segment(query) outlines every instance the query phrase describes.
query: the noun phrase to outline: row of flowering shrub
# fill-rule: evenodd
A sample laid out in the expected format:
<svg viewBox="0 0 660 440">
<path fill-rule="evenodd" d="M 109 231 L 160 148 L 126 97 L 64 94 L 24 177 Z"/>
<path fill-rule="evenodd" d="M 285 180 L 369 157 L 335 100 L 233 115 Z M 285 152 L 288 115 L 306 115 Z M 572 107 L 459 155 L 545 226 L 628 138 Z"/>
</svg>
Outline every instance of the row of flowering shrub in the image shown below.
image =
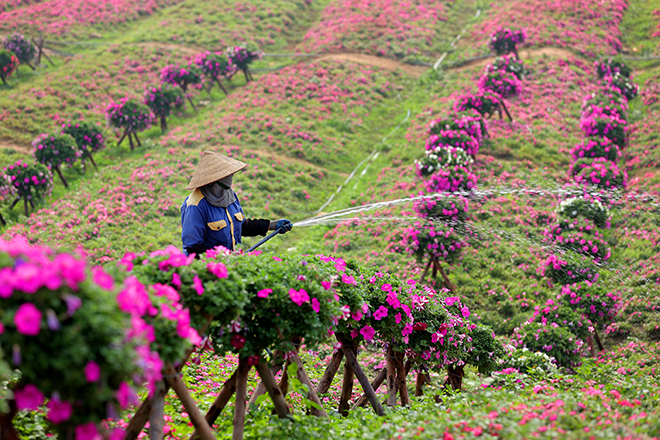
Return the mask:
<svg viewBox="0 0 660 440">
<path fill-rule="evenodd" d="M 0 78 L 4 85 L 20 64 L 29 64 L 36 55 L 36 49 L 32 42 L 19 33 L 15 33 L 3 40 L 3 49 L 0 49 Z"/>
<path fill-rule="evenodd" d="M 571 195 L 560 203 L 557 209 L 558 221 L 544 230 L 544 237 L 552 252 L 545 263 L 544 273 L 562 288 L 556 299 L 548 301 L 544 307 L 536 307 L 534 315 L 526 324 L 516 330 L 515 342 L 546 352 L 554 357 L 563 365 L 570 368 L 579 365 L 581 356 L 587 346 L 594 350 L 596 345 L 602 348 L 598 332 L 611 324 L 621 306 L 620 295 L 604 287 L 596 285 L 599 267 L 606 263 L 612 254 L 606 232 L 610 228 L 609 211 L 611 197 L 607 192 L 625 187 L 627 178 L 625 171 L 619 169 L 617 163 L 627 142 L 627 116 L 628 100 L 636 96 L 637 88 L 629 79 L 631 71 L 623 62 L 610 59 L 595 62 L 595 71 L 600 80 L 601 90 L 585 98 L 580 126 L 586 138 L 571 150 L 572 163 L 569 174 L 575 182 L 565 187 Z"/>
<path fill-rule="evenodd" d="M 472 364 L 485 372 L 494 370 L 504 349 L 489 328 L 468 322 L 470 311 L 458 299 L 374 269 L 368 269 L 349 261 L 321 256 L 278 256 L 256 252 L 247 255 L 230 253 L 219 247 L 196 259 L 173 247 L 146 255 L 127 254 L 119 261 L 104 268 L 90 266 L 82 257 L 29 245 L 21 238 L 0 244 L 0 345 L 8 348 L 3 359 L 22 372 L 19 380 L 10 387 L 18 409 L 34 409 L 45 406 L 46 415 L 61 435 L 74 431 L 76 440 L 95 438 L 103 420 L 117 419 L 129 403 L 135 403 L 134 378 L 153 392 L 165 366 L 180 363 L 191 345 L 214 350 L 218 356 L 230 352 L 256 363 L 265 349 L 279 349 L 287 353 L 295 349 L 292 340 L 302 337 L 309 348 L 326 341 L 335 331 L 357 341 L 395 342 L 410 356 L 441 370 L 450 365 Z M 199 333 L 208 327 L 207 336 Z M 122 432 L 112 432 L 113 439 Z"/>
<path fill-rule="evenodd" d="M 428 255 L 433 259 L 442 260 L 450 264 L 458 259 L 467 242 L 462 237 L 461 225 L 467 217 L 469 193 L 477 187 L 477 178 L 472 169 L 474 160 L 488 133 L 487 118 L 497 111 L 501 114 L 505 100 L 517 96 L 522 92 L 523 64 L 517 56 L 516 44 L 524 42 L 524 30 L 498 29 L 492 38 L 494 50 L 503 55 L 487 66 L 484 74 L 478 82 L 479 92 L 459 97 L 453 107 L 453 113 L 446 117 L 431 122 L 425 148 L 425 156 L 416 162 L 417 175 L 425 180 L 426 197 L 415 203 L 414 210 L 423 219 L 404 232 L 404 243 L 409 253 L 421 261 Z M 440 198 L 437 193 L 444 193 Z"/>
</svg>

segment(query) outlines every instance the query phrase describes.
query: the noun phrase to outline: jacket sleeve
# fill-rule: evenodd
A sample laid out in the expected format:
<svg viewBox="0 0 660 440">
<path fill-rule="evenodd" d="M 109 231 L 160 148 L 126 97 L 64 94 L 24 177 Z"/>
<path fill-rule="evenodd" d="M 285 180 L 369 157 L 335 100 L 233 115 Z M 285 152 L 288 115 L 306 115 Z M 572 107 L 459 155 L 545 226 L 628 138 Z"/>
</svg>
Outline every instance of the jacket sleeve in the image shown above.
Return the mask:
<svg viewBox="0 0 660 440">
<path fill-rule="evenodd" d="M 188 250 L 188 252 L 195 252 L 199 250 L 199 246 L 203 246 L 205 241 L 205 234 L 206 222 L 205 217 L 202 211 L 198 206 L 191 205 L 189 206 L 184 206 L 185 213 L 182 217 L 182 244 L 184 249 Z"/>
<path fill-rule="evenodd" d="M 257 235 L 265 236 L 268 232 L 270 220 L 262 219 L 246 219 L 243 224 L 242 227 L 241 235 L 246 237 L 259 236 Z"/>
</svg>

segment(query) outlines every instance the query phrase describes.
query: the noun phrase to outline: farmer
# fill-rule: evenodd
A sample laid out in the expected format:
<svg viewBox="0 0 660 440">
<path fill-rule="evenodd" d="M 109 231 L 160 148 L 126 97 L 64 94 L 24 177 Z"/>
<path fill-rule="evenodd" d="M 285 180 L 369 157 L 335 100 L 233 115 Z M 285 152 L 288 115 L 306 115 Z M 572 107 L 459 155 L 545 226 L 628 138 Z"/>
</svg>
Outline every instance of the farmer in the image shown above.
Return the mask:
<svg viewBox="0 0 660 440">
<path fill-rule="evenodd" d="M 290 231 L 293 226 L 289 220 L 285 219 L 271 221 L 262 219 L 246 219 L 239 201 L 231 187 L 234 174 L 245 168 L 247 164 L 212 151 L 204 151 L 190 182 L 186 189 L 194 191 L 185 199 L 181 208 L 182 241 L 184 251 L 187 255 L 193 253 L 199 255 L 220 245 L 233 251 L 244 236 L 266 235 L 268 231 L 282 229 L 282 233 Z"/>
</svg>

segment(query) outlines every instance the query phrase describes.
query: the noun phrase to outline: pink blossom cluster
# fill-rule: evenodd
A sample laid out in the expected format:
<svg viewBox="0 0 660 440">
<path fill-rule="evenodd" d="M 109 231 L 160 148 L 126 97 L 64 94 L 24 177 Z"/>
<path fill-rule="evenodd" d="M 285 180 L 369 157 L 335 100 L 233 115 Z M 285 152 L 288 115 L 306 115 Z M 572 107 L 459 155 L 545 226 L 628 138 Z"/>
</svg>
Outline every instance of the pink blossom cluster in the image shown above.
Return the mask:
<svg viewBox="0 0 660 440">
<path fill-rule="evenodd" d="M 522 93 L 522 82 L 514 73 L 504 70 L 491 70 L 483 75 L 478 82 L 478 87 L 481 92 L 488 91 L 495 93 L 505 99 L 514 98 L 518 96 Z"/>
<path fill-rule="evenodd" d="M 258 50 L 249 48 L 245 45 L 241 45 L 237 46 L 229 46 L 226 50 L 226 55 L 231 65 L 236 66 L 237 69 L 246 70 L 251 62 L 264 58 L 263 57 L 263 52 Z"/>
<path fill-rule="evenodd" d="M 333 0 L 323 11 L 319 22 L 306 32 L 302 45 L 303 49 L 310 52 L 326 52 L 353 51 L 399 59 L 414 56 L 426 56 L 431 57 L 435 55 L 436 28 L 439 22 L 446 20 L 446 14 L 442 3 L 429 0 L 402 1 L 396 0 L 373 1 L 369 0 Z"/>
<path fill-rule="evenodd" d="M 444 130 L 440 129 L 437 134 L 433 133 L 430 133 L 425 146 L 426 150 L 434 150 L 438 148 L 450 149 L 451 148 L 458 148 L 464 150 L 469 156 L 476 156 L 479 148 L 479 141 L 465 130 Z M 480 129 L 476 134 L 481 134 Z"/>
<path fill-rule="evenodd" d="M 513 52 L 517 54 L 517 45 L 526 43 L 527 35 L 524 29 L 513 29 L 500 26 L 492 35 L 488 45 L 497 55 L 505 55 Z"/>
<path fill-rule="evenodd" d="M 112 25 L 126 22 L 137 19 L 145 15 L 150 15 L 160 8 L 178 3 L 181 0 L 51 0 L 38 2 L 34 1 L 23 7 L 0 12 L 0 30 L 8 31 L 29 29 L 35 32 L 46 34 L 63 35 L 76 32 L 81 28 L 97 25 Z"/>
<path fill-rule="evenodd" d="M 232 63 L 231 59 L 227 59 L 221 52 L 212 53 L 207 51 L 198 54 L 195 56 L 194 61 L 195 65 L 204 72 L 204 74 L 212 78 L 216 78 L 220 76 L 227 78 L 231 78 L 237 71 L 237 66 Z"/>
</svg>

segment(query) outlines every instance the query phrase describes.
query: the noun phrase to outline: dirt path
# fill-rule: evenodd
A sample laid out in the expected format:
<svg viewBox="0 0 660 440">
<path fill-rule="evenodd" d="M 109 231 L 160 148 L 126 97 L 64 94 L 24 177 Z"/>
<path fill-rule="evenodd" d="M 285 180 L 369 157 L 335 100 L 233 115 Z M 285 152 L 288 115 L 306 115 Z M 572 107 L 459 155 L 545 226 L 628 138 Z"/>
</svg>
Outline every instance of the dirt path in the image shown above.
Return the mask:
<svg viewBox="0 0 660 440">
<path fill-rule="evenodd" d="M 18 152 L 30 155 L 32 151 L 30 147 L 28 146 L 15 144 L 5 140 L 0 139 L 0 149 L 11 149 Z"/>
<path fill-rule="evenodd" d="M 315 61 L 330 61 L 351 62 L 373 66 L 392 71 L 401 70 L 407 74 L 414 77 L 419 77 L 430 68 L 423 66 L 417 66 L 404 63 L 386 58 L 369 55 L 354 53 L 331 53 L 322 55 L 312 59 Z"/>
<path fill-rule="evenodd" d="M 522 49 L 519 54 L 523 61 L 526 59 L 545 55 L 550 57 L 563 58 L 574 57 L 581 58 L 581 56 L 567 49 L 552 47 L 543 47 L 545 48 L 533 49 Z M 495 61 L 496 56 L 494 55 L 482 59 L 471 61 L 457 67 L 449 68 L 451 70 L 459 72 L 477 67 L 483 67 Z"/>
</svg>

